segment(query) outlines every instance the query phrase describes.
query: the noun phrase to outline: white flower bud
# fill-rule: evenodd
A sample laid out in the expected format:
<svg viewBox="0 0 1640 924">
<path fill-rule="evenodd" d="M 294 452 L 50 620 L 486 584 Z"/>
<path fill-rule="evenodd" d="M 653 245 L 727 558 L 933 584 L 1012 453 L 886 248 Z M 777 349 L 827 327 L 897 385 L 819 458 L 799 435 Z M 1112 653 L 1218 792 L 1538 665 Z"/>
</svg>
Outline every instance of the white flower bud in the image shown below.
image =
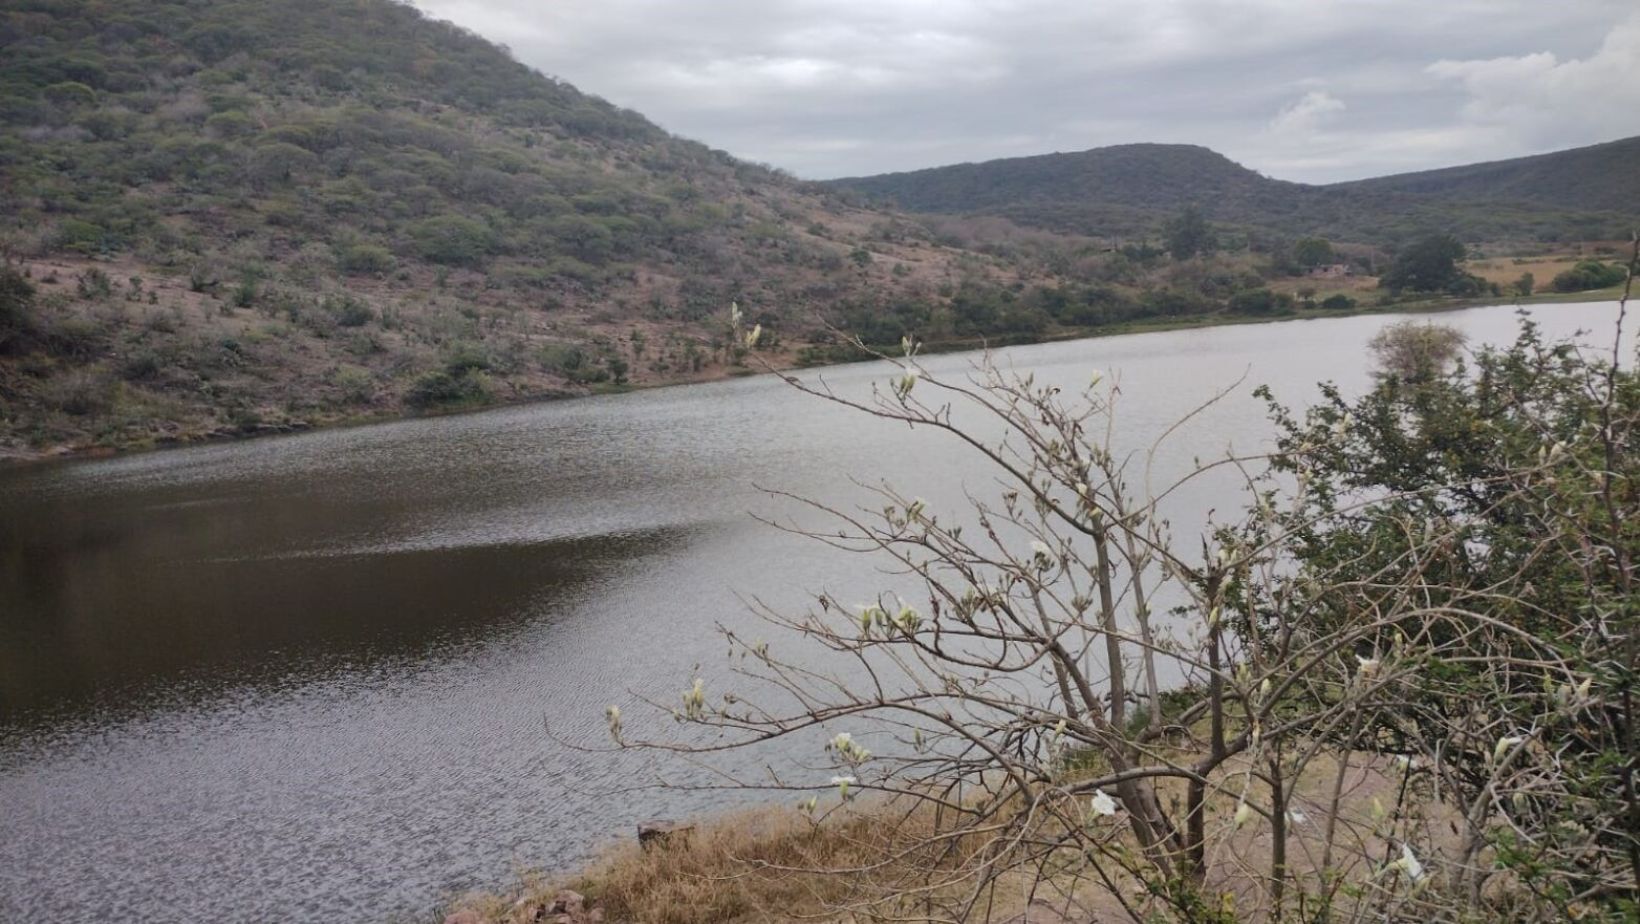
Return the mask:
<svg viewBox="0 0 1640 924">
<path fill-rule="evenodd" d="M 1415 883 L 1421 880 L 1425 874 L 1424 867 L 1413 853 L 1409 845 L 1402 843 L 1401 857 L 1389 864 L 1386 868 L 1386 872 L 1391 870 L 1399 872 L 1406 876 L 1408 880 Z"/>
<path fill-rule="evenodd" d="M 1377 658 L 1368 658 L 1357 655 L 1356 657 L 1358 664 L 1357 674 L 1360 679 L 1367 680 L 1372 678 L 1377 675 L 1381 667 L 1381 661 Z"/>
<path fill-rule="evenodd" d="M 1525 739 L 1520 736 L 1506 736 L 1500 738 L 1496 744 L 1492 756 L 1494 763 L 1501 761 L 1509 750 L 1522 743 Z"/>
<path fill-rule="evenodd" d="M 1100 789 L 1096 789 L 1094 794 L 1090 800 L 1090 809 L 1094 814 L 1105 817 L 1110 817 L 1115 815 L 1118 809 L 1118 804 L 1109 794 Z"/>
</svg>

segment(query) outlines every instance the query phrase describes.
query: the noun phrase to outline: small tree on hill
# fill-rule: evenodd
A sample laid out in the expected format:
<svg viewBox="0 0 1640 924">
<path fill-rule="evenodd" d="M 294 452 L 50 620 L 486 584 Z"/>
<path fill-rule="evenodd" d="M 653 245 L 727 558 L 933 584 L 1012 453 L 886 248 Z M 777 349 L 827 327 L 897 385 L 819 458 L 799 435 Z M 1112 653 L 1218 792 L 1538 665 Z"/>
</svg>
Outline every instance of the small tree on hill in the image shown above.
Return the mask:
<svg viewBox="0 0 1640 924">
<path fill-rule="evenodd" d="M 1466 256 L 1466 248 L 1454 235 L 1438 234 L 1419 239 L 1398 253 L 1391 267 L 1380 279 L 1381 287 L 1397 291 L 1441 292 L 1450 290 L 1467 277 L 1459 266 Z"/>
<path fill-rule="evenodd" d="M 33 309 L 36 290 L 22 274 L 10 266 L 0 264 L 0 355 L 5 354 L 13 341 L 25 338 L 33 329 Z"/>
<path fill-rule="evenodd" d="M 1293 249 L 1293 260 L 1301 269 L 1308 270 L 1333 263 L 1336 259 L 1332 245 L 1327 239 L 1318 237 L 1305 237 L 1296 242 Z"/>
<path fill-rule="evenodd" d="M 1213 233 L 1199 208 L 1189 205 L 1168 222 L 1164 232 L 1169 252 L 1177 260 L 1187 260 L 1199 254 L 1212 252 L 1216 247 Z"/>
</svg>

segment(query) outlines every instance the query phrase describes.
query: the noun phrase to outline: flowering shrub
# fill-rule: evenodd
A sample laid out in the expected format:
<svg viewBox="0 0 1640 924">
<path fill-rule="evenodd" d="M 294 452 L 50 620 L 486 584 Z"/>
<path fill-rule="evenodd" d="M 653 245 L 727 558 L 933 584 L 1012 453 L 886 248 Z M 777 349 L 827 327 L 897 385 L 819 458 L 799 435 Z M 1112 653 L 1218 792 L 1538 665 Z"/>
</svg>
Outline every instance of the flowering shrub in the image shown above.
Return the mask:
<svg viewBox="0 0 1640 924">
<path fill-rule="evenodd" d="M 829 653 L 825 660 L 725 634 L 750 691 L 707 697 L 697 681 L 674 716 L 717 733 L 708 744 L 627 737 L 612 717 L 619 745 L 704 753 L 826 731 L 831 779 L 769 766 L 740 786 L 793 793 L 814 821 L 868 793 L 890 814 L 932 813 L 934 824 L 905 825 L 901 844 L 849 867 L 849 911 L 861 919 L 970 920 L 1003 882 L 1135 920 L 1223 921 L 1266 918 L 1411 920 L 1624 918 L 1633 915 L 1640 870 L 1639 730 L 1633 716 L 1640 596 L 1633 587 L 1640 544 L 1640 379 L 1624 361 L 1621 326 L 1609 355 L 1544 341 L 1528 322 L 1513 346 L 1450 365 L 1423 365 L 1414 381 L 1389 374 L 1353 403 L 1333 389 L 1301 416 L 1271 404 L 1280 437 L 1273 453 L 1203 461 L 1176 482 L 1134 492 L 1127 458 L 1111 448 L 1117 393 L 1096 377 L 1076 396 L 982 362 L 964 382 L 930 374 L 907 341 L 891 378 L 866 401 L 791 380 L 798 388 L 877 417 L 947 434 L 994 465 L 1001 486 L 959 517 L 884 485 L 877 514 L 806 502 L 826 525 L 794 528 L 831 544 L 868 551 L 920 586 L 918 607 L 892 593 L 851 608 L 822 593 L 802 615 L 759 609 L 767 620 Z M 1158 505 L 1182 484 L 1213 472 L 1232 473 L 1248 490 L 1244 514 L 1180 542 Z M 992 443 L 956 422 L 978 415 L 1007 432 Z"/>
</svg>

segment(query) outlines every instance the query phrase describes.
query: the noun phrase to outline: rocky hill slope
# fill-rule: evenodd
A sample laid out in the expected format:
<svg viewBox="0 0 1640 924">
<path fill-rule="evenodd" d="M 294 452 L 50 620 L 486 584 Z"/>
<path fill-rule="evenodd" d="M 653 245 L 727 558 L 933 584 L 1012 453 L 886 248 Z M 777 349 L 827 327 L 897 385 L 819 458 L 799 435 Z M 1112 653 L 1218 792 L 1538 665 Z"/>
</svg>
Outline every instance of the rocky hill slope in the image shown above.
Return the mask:
<svg viewBox="0 0 1640 924">
<path fill-rule="evenodd" d="M 8 266 L 0 308 L 0 453 L 31 454 L 53 446 L 127 446 L 649 382 L 712 377 L 747 362 L 745 336 L 761 324 L 757 348 L 780 362 L 827 333 L 838 312 L 909 300 L 935 305 L 963 278 L 1010 285 L 1016 273 L 1005 261 L 935 244 L 921 226 L 880 210 L 852 207 L 775 171 L 667 134 L 645 119 L 520 65 L 501 48 L 391 0 L 21 0 L 0 8 L 0 259 Z M 744 311 L 738 333 L 729 319 L 732 302 Z"/>
</svg>

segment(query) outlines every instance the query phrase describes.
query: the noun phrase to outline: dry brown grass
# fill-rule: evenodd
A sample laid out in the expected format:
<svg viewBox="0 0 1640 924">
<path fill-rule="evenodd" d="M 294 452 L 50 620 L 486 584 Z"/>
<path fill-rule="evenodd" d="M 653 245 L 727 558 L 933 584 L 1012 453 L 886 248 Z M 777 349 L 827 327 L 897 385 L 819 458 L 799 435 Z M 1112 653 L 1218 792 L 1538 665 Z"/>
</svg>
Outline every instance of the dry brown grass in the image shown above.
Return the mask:
<svg viewBox="0 0 1640 924">
<path fill-rule="evenodd" d="M 1364 303 L 1378 292 L 1378 276 L 1355 275 L 1341 278 L 1326 278 L 1294 277 L 1271 280 L 1269 286 L 1272 290 L 1293 295 L 1309 290 L 1317 302 L 1336 294 L 1344 294 Z"/>
<path fill-rule="evenodd" d="M 846 898 L 852 886 L 847 878 L 817 871 L 856 864 L 861 851 L 883 842 L 882 818 L 874 813 L 849 813 L 817 823 L 788 807 L 755 809 L 717 817 L 698 825 L 684 840 L 646 850 L 631 841 L 608 850 L 577 876 L 553 880 L 527 879 L 512 897 L 476 896 L 457 905 L 477 911 L 487 920 L 506 921 L 517 897 L 548 896 L 565 887 L 581 893 L 611 922 L 643 922 L 647 924 L 723 924 L 824 919 L 830 909 Z"/>
<path fill-rule="evenodd" d="M 925 841 L 939 820 L 919 805 L 862 799 L 817 821 L 791 808 L 762 808 L 718 816 L 700 823 L 685 840 L 647 850 L 630 841 L 607 850 L 577 875 L 556 878 L 528 877 L 509 895 L 472 895 L 454 905 L 456 910 L 476 910 L 484 921 L 513 924 L 518 909 L 528 909 L 566 888 L 583 894 L 608 924 L 749 924 L 755 922 L 919 920 L 929 898 L 949 897 L 955 887 L 930 889 L 930 882 L 944 882 L 939 873 L 964 863 L 981 844 L 978 838 L 958 838 L 930 848 Z M 1020 890 L 998 889 L 986 899 L 980 921 L 1002 921 L 1015 916 L 1031 897 Z"/>
<path fill-rule="evenodd" d="M 956 841 L 947 848 L 901 851 L 937 830 L 934 813 L 901 803 L 861 799 L 817 822 L 789 807 L 770 807 L 727 814 L 701 822 L 685 842 L 646 851 L 631 841 L 609 849 L 578 874 L 559 878 L 528 877 L 507 896 L 471 896 L 455 907 L 476 911 L 486 923 L 517 924 L 519 909 L 532 909 L 565 887 L 583 894 L 608 924 L 750 924 L 756 922 L 922 920 L 929 899 L 951 899 L 967 882 L 925 891 L 971 859 L 981 846 L 977 838 Z M 1336 850 L 1331 859 L 1332 876 L 1359 883 L 1369 882 L 1393 844 L 1376 831 L 1378 806 L 1394 804 L 1400 773 L 1386 759 L 1356 754 L 1341 780 L 1335 759 L 1317 759 L 1293 785 L 1292 805 L 1304 818 L 1291 824 L 1288 861 L 1293 890 L 1312 892 L 1322 888 L 1323 831 L 1333 786 L 1341 783 Z M 1233 831 L 1238 777 L 1249 768 L 1237 760 L 1225 768 L 1224 790 L 1209 801 L 1209 892 L 1232 904 L 1246 921 L 1265 920 L 1270 913 L 1265 887 L 1272 849 L 1269 825 L 1261 822 Z M 1041 883 L 1025 870 L 1002 877 L 966 919 L 981 924 L 1018 921 L 1021 910 L 1031 908 L 1029 920 L 1128 920 L 1120 901 L 1070 855 Z M 1421 830 L 1421 842 L 1451 847 L 1445 828 L 1452 809 L 1433 803 L 1414 804 L 1409 826 Z M 1114 873 L 1130 901 L 1142 891 L 1129 875 Z M 1180 795 L 1164 785 L 1163 799 Z"/>
<path fill-rule="evenodd" d="M 1507 288 L 1525 273 L 1533 274 L 1537 291 L 1548 291 L 1549 284 L 1556 275 L 1572 268 L 1581 258 L 1574 255 L 1552 255 L 1532 258 L 1496 258 L 1469 262 L 1466 267 L 1469 271 Z"/>
<path fill-rule="evenodd" d="M 1589 241 L 1553 247 L 1539 247 L 1522 252 L 1503 247 L 1493 251 L 1496 255 L 1470 261 L 1465 265 L 1468 270 L 1488 280 L 1507 287 L 1528 272 L 1534 274 L 1537 291 L 1546 292 L 1554 276 L 1572 268 L 1579 262 L 1592 259 L 1607 262 L 1621 262 L 1629 247 L 1628 241 Z"/>
<path fill-rule="evenodd" d="M 659 924 L 702 924 L 713 921 L 775 921 L 815 915 L 842 898 L 847 885 L 838 877 L 808 871 L 846 865 L 861 843 L 873 840 L 874 818 L 864 815 L 836 819 L 834 823 L 816 824 L 788 808 L 753 811 L 731 816 L 697 828 L 685 843 L 646 850 L 629 843 L 608 853 L 568 886 L 590 897 L 612 920 L 652 922 Z"/>
</svg>

